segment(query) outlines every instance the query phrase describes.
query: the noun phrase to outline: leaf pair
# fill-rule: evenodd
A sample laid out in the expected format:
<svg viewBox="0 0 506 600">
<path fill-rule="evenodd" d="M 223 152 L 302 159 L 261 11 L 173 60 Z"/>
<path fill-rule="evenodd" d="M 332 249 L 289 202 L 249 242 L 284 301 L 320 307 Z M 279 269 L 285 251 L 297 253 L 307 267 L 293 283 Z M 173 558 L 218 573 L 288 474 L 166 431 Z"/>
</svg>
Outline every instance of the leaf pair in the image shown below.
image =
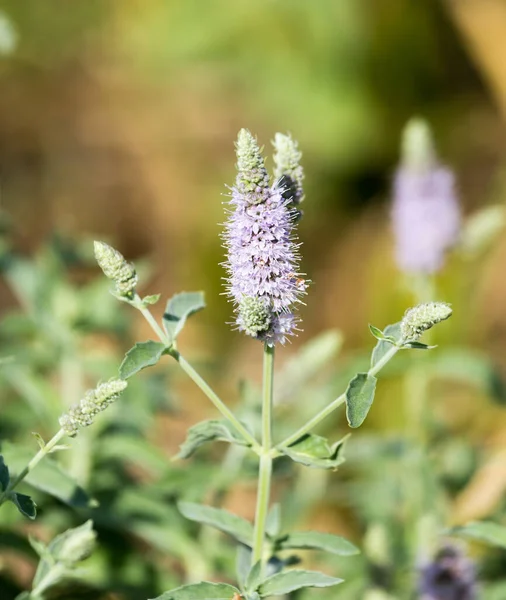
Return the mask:
<svg viewBox="0 0 506 600">
<path fill-rule="evenodd" d="M 36 516 L 37 512 L 35 503 L 29 496 L 12 491 L 7 492 L 10 481 L 9 469 L 5 463 L 2 455 L 0 455 L 0 498 L 6 491 L 7 493 L 4 499 L 13 503 L 21 514 L 33 520 Z"/>
</svg>

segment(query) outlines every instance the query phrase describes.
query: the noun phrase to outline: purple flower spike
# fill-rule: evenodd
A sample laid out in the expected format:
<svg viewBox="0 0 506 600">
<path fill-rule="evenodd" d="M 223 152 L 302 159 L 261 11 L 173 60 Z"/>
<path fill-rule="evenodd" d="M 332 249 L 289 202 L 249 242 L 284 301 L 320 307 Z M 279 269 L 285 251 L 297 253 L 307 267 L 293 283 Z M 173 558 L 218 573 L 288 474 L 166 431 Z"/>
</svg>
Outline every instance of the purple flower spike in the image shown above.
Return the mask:
<svg viewBox="0 0 506 600">
<path fill-rule="evenodd" d="M 239 132 L 237 144 L 237 164 L 238 174 L 230 203 L 234 209 L 225 225 L 224 239 L 227 250 L 227 291 L 236 307 L 238 329 L 270 345 L 285 343 L 287 336 L 293 335 L 297 321 L 293 313 L 294 306 L 305 292 L 307 284 L 298 274 L 299 255 L 293 234 L 295 211 L 289 206 L 290 201 L 283 197 L 284 188 L 277 185 L 271 186 L 261 153 L 255 138 L 245 129 Z"/>
<path fill-rule="evenodd" d="M 408 123 L 404 133 L 403 156 L 402 163 L 395 176 L 394 185 L 394 198 L 392 210 L 392 220 L 396 246 L 395 254 L 399 268 L 405 272 L 413 274 L 433 274 L 443 267 L 445 252 L 456 243 L 460 231 L 461 217 L 459 204 L 456 196 L 454 177 L 449 169 L 438 164 L 429 127 L 423 120 L 413 120 Z"/>
<path fill-rule="evenodd" d="M 464 556 L 461 550 L 454 546 L 449 545 L 441 549 L 434 561 L 425 566 L 420 574 L 419 589 L 419 600 L 477 600 L 476 574 L 474 564 Z"/>
</svg>

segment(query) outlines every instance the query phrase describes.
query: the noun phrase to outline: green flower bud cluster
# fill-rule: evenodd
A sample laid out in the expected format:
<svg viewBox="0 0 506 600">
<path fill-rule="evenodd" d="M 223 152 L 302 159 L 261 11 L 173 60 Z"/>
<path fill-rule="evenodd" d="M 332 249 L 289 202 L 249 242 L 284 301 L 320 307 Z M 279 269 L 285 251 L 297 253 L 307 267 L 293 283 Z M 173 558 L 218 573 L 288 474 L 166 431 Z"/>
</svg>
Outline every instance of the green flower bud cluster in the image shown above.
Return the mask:
<svg viewBox="0 0 506 600">
<path fill-rule="evenodd" d="M 452 306 L 444 302 L 431 302 L 420 304 L 407 310 L 401 322 L 401 333 L 404 341 L 415 341 L 419 339 L 423 332 L 431 328 L 438 323 L 447 319 L 452 315 Z"/>
<path fill-rule="evenodd" d="M 236 145 L 237 167 L 236 187 L 239 192 L 246 195 L 250 204 L 260 204 L 266 201 L 269 195 L 270 180 L 260 148 L 254 136 L 247 129 L 240 129 Z"/>
<path fill-rule="evenodd" d="M 275 150 L 274 159 L 275 164 L 274 175 L 275 179 L 280 182 L 280 185 L 287 188 L 286 192 L 292 200 L 293 204 L 296 205 L 303 201 L 304 197 L 303 185 L 304 175 L 303 168 L 300 163 L 302 157 L 302 153 L 298 148 L 298 144 L 290 135 L 286 135 L 276 132 L 273 144 Z"/>
<path fill-rule="evenodd" d="M 272 311 L 269 306 L 267 301 L 263 298 L 259 297 L 253 297 L 245 296 L 239 304 L 238 313 L 238 323 L 241 328 L 248 335 L 256 337 L 261 333 L 267 331 L 271 324 L 271 319 Z"/>
<path fill-rule="evenodd" d="M 73 437 L 78 434 L 79 429 L 91 425 L 96 415 L 106 409 L 110 404 L 116 400 L 128 385 L 125 380 L 118 379 L 107 382 L 98 385 L 96 389 L 87 391 L 83 399 L 78 403 L 69 409 L 69 411 L 60 417 L 59 422 L 61 427 L 69 437 Z"/>
<path fill-rule="evenodd" d="M 414 118 L 409 121 L 404 129 L 402 141 L 402 165 L 416 172 L 425 172 L 433 168 L 437 159 L 435 146 L 431 130 L 428 124 L 425 120 L 418 118 Z"/>
<path fill-rule="evenodd" d="M 115 289 L 118 295 L 127 297 L 131 296 L 135 289 L 138 281 L 137 274 L 134 265 L 126 261 L 123 255 L 112 247 L 103 242 L 95 241 L 94 246 L 95 257 L 104 274 L 115 283 Z"/>
</svg>

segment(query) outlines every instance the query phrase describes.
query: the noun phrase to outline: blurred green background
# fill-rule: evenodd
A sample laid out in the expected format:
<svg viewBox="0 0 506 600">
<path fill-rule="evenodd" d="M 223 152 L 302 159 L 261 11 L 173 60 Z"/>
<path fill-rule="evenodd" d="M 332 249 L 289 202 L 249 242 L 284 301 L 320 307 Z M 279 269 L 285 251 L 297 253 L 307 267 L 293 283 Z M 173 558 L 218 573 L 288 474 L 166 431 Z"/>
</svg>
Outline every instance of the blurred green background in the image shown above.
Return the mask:
<svg viewBox="0 0 506 600">
<path fill-rule="evenodd" d="M 146 268 L 140 292 L 168 295 L 186 289 L 204 289 L 209 309 L 188 325 L 183 342 L 187 353 L 206 364 L 207 374 L 219 390 L 234 401 L 241 378 L 260 379 L 261 355 L 257 344 L 230 330 L 231 308 L 222 294 L 223 256 L 220 234 L 228 185 L 234 184 L 234 140 L 241 126 L 252 130 L 268 153 L 275 131 L 289 132 L 299 141 L 306 173 L 306 199 L 299 233 L 303 246 L 303 269 L 313 283 L 302 312 L 304 332 L 277 355 L 281 366 L 308 340 L 331 327 L 344 335 L 343 369 L 374 344 L 366 324 L 384 325 L 397 321 L 413 299 L 394 263 L 389 218 L 392 174 L 397 164 L 401 131 L 408 118 L 419 114 L 431 122 L 442 160 L 454 168 L 465 218 L 490 205 L 503 205 L 506 191 L 504 165 L 506 98 L 506 4 L 501 0 L 200 0 L 1 0 L 0 9 L 0 201 L 13 229 L 15 249 L 31 257 L 56 233 L 79 246 L 102 238 Z M 506 243 L 501 232 L 479 253 L 458 247 L 438 278 L 438 299 L 453 303 L 455 315 L 435 336 L 440 346 L 471 348 L 489 361 L 499 388 L 506 379 Z M 445 382 L 434 391 L 438 423 L 478 452 L 481 466 L 471 470 L 452 495 L 454 523 L 501 513 L 506 489 L 506 410 L 483 388 Z M 181 380 L 177 417 L 156 420 L 152 436 L 170 457 L 184 437 L 186 426 L 213 413 L 195 389 Z M 403 430 L 403 418 L 398 406 L 399 387 L 394 381 L 381 389 L 365 432 Z M 358 540 L 362 532 L 339 508 L 339 492 L 304 517 L 316 526 L 324 520 Z M 233 488 L 227 504 L 250 517 L 255 495 Z M 127 310 L 132 340 L 149 338 L 149 331 L 134 313 Z M 0 307 L 6 312 L 17 306 L 15 295 L 5 281 L 0 289 Z M 86 353 L 108 345 L 106 336 L 81 341 Z M 73 278 L 83 282 L 98 273 L 91 268 Z M 15 576 L 20 582 L 29 579 L 29 569 Z"/>
</svg>

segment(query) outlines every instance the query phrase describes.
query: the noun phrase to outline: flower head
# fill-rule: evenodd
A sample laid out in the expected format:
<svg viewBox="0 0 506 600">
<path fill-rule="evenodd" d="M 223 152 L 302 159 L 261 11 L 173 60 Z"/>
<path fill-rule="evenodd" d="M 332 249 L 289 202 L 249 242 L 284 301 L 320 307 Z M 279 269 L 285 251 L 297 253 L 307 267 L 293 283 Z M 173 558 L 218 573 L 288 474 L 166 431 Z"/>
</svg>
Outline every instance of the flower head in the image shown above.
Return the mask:
<svg viewBox="0 0 506 600">
<path fill-rule="evenodd" d="M 462 551 L 455 546 L 446 546 L 440 550 L 435 559 L 421 570 L 419 582 L 420 600 L 476 600 L 477 596 L 476 573 L 473 563 L 465 557 Z"/>
<path fill-rule="evenodd" d="M 103 242 L 95 241 L 94 246 L 95 257 L 104 274 L 115 283 L 117 294 L 121 296 L 130 296 L 135 290 L 138 280 L 134 265 L 126 261 L 123 255 L 112 247 Z"/>
<path fill-rule="evenodd" d="M 396 173 L 394 181 L 394 197 L 392 209 L 392 219 L 396 248 L 395 252 L 398 265 L 406 273 L 435 273 L 443 266 L 445 252 L 456 243 L 460 230 L 461 218 L 459 205 L 455 191 L 454 177 L 451 171 L 438 163 L 430 130 L 427 124 L 423 121 L 416 119 L 407 124 L 403 137 L 402 162 Z"/>
<path fill-rule="evenodd" d="M 110 404 L 116 400 L 128 385 L 126 381 L 121 379 L 118 379 L 100 384 L 93 390 L 88 390 L 80 401 L 69 409 L 69 411 L 60 417 L 59 422 L 61 427 L 69 437 L 74 437 L 78 432 L 80 428 L 88 426 L 93 423 L 95 416 L 107 408 Z"/>
<path fill-rule="evenodd" d="M 284 189 L 283 196 L 291 202 L 293 209 L 304 200 L 304 192 L 303 188 L 304 172 L 300 162 L 302 154 L 298 148 L 297 142 L 289 135 L 285 135 L 280 133 L 276 133 L 273 144 L 275 151 L 273 158 L 275 164 L 274 177 L 278 182 L 278 187 Z"/>
<path fill-rule="evenodd" d="M 283 190 L 277 185 L 271 186 L 262 155 L 255 138 L 244 128 L 239 134 L 236 146 L 238 172 L 230 203 L 233 209 L 225 226 L 224 238 L 227 251 L 228 293 L 236 307 L 237 318 L 236 322 L 239 329 L 256 338 L 269 344 L 284 343 L 287 336 L 293 334 L 297 322 L 292 310 L 306 289 L 306 282 L 298 276 L 299 256 L 293 234 L 295 215 L 289 201 L 283 197 Z"/>
<path fill-rule="evenodd" d="M 407 310 L 401 322 L 401 332 L 404 341 L 415 341 L 419 339 L 423 332 L 431 328 L 438 323 L 447 319 L 451 316 L 452 312 L 451 305 L 444 302 L 430 302 L 421 304 Z"/>
</svg>

